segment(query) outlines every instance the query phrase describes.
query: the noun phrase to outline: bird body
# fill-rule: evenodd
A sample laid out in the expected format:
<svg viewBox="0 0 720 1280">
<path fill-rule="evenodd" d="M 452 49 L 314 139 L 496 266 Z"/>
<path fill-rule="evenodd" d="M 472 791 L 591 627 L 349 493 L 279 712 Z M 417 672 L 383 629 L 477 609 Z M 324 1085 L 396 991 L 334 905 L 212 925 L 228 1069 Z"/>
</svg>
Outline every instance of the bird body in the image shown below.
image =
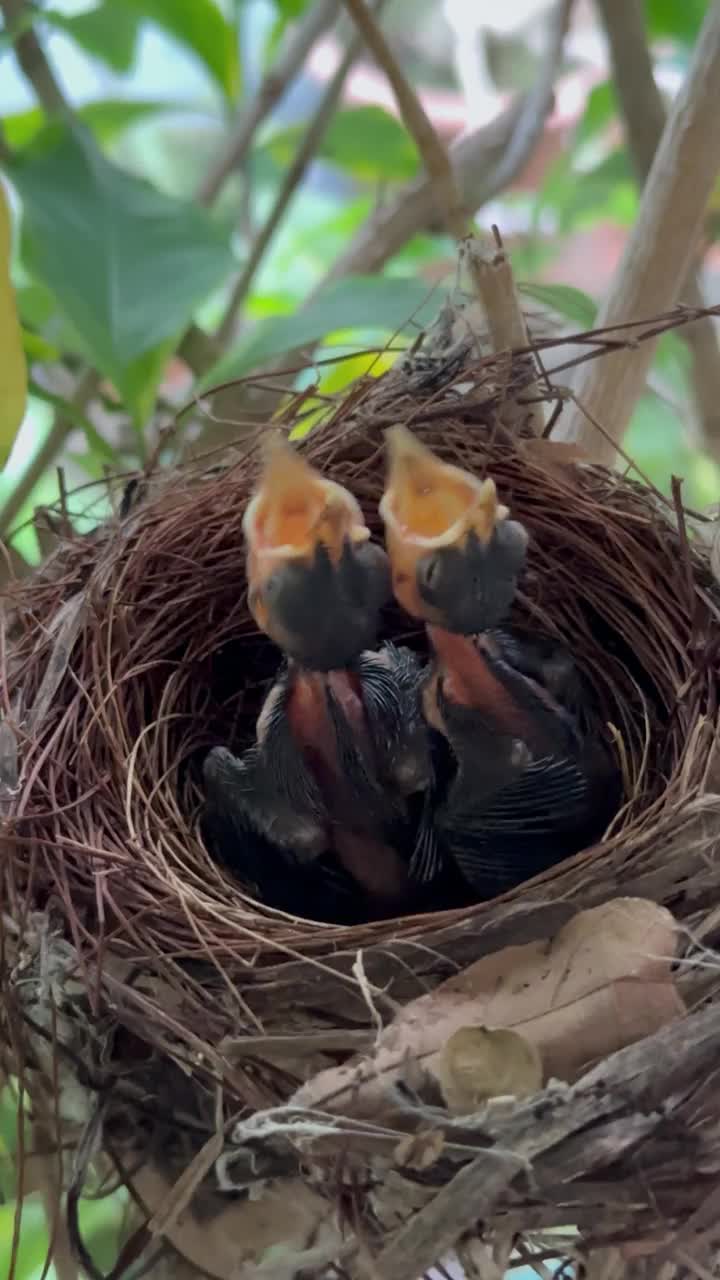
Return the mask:
<svg viewBox="0 0 720 1280">
<path fill-rule="evenodd" d="M 280 647 L 285 659 L 256 724 L 256 739 L 238 757 L 220 746 L 209 753 L 204 768 L 208 830 L 218 854 L 265 902 L 300 915 L 343 923 L 471 903 L 504 892 L 600 838 L 620 798 L 619 777 L 571 655 L 560 645 L 504 626 L 525 560 L 529 535 L 498 500 L 495 486 L 439 459 L 402 427 L 389 433 L 390 476 L 381 504 L 388 555 L 373 542 L 354 496 L 323 477 L 286 445 L 271 446 L 261 480 L 245 514 L 249 603 L 260 628 Z M 386 645 L 374 650 L 382 607 L 392 591 L 408 613 L 425 623 L 431 656 L 428 666 L 407 649 Z"/>
<path fill-rule="evenodd" d="M 488 898 L 517 885 L 600 837 L 619 801 L 619 779 L 569 653 L 551 643 L 503 628 L 525 560 L 529 535 L 498 500 L 495 486 L 444 462 L 402 427 L 388 432 L 389 474 L 381 505 L 395 596 L 412 615 L 425 623 L 433 659 L 422 697 L 425 717 L 434 734 L 435 779 L 428 821 L 421 831 L 410 868 L 415 879 L 430 883 L 452 861 L 476 898 Z"/>
<path fill-rule="evenodd" d="M 390 593 L 389 567 L 383 549 L 371 543 L 356 500 L 340 486 L 325 480 L 284 443 L 271 446 L 259 486 L 244 516 L 250 606 L 259 625 L 286 656 L 256 724 L 256 741 L 238 758 L 223 747 L 210 751 L 204 766 L 206 801 L 220 856 L 253 882 L 261 898 L 278 906 L 276 881 L 284 877 L 284 899 L 295 893 L 306 914 L 317 917 L 313 893 L 326 915 L 342 920 L 401 913 L 411 898 L 410 863 L 413 796 L 427 787 L 431 771 L 428 743 L 419 703 L 422 668 L 412 653 L 387 645 L 377 654 L 365 646 L 376 641 L 379 611 Z"/>
</svg>

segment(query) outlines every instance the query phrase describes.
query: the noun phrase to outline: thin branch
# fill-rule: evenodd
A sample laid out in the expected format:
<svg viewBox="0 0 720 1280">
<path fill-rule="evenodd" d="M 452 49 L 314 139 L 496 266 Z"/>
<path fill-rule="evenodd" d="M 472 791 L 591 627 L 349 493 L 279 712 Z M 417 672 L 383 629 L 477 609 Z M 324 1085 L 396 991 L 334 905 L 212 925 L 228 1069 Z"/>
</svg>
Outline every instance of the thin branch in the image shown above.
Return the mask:
<svg viewBox="0 0 720 1280">
<path fill-rule="evenodd" d="M 597 322 L 601 325 L 664 311 L 677 299 L 697 246 L 706 207 L 720 168 L 720 131 L 717 127 L 717 86 L 720 81 L 720 3 L 709 6 L 683 86 L 678 94 L 642 194 L 639 213 Z M 598 366 L 588 365 L 572 387 L 581 406 L 607 429 L 607 439 L 599 435 L 585 419 L 582 409 L 574 405 L 557 438 L 575 440 L 594 461 L 612 464 L 636 404 L 644 388 L 655 344 L 647 344 L 640 352 L 620 352 L 613 363 L 613 377 Z"/>
<path fill-rule="evenodd" d="M 216 334 L 217 342 L 223 347 L 232 337 L 238 311 L 248 291 L 279 225 L 309 165 L 317 153 L 340 100 L 349 71 L 361 52 L 363 42 L 361 36 L 357 34 L 351 38 L 346 51 L 305 133 L 301 144 L 286 174 L 270 214 L 257 236 L 229 301 L 225 314 Z M 375 7 L 380 12 L 386 0 L 381 0 Z"/>
<path fill-rule="evenodd" d="M 324 278 L 305 300 L 307 306 L 330 281 L 354 274 L 371 274 L 377 271 L 419 231 L 432 225 L 437 216 L 432 181 L 424 173 L 420 178 L 405 187 L 396 201 L 369 220 L 345 253 L 339 257 Z M 510 142 L 523 110 L 523 102 L 517 102 L 491 123 L 458 140 L 450 150 L 451 160 L 470 207 L 477 210 L 486 197 L 480 189 L 487 172 L 493 170 Z M 220 358 L 224 351 L 216 339 L 195 326 L 191 326 L 180 345 L 179 354 L 198 377 Z M 474 203 L 475 195 L 480 196 L 479 203 Z M 497 192 L 490 192 L 487 198 L 492 198 Z"/>
<path fill-rule="evenodd" d="M 655 81 L 652 60 L 647 42 L 642 0 L 596 0 L 610 50 L 613 76 L 631 156 L 641 187 L 646 181 L 666 123 L 666 112 L 662 96 Z M 699 444 L 720 460 L 720 352 L 714 322 L 706 319 L 686 329 L 682 336 L 692 355 L 692 385 L 701 434 Z M 692 307 L 703 307 L 704 299 L 700 277 L 693 266 L 681 291 L 681 301 Z"/>
<path fill-rule="evenodd" d="M 256 130 L 288 89 L 318 39 L 335 21 L 339 8 L 339 0 L 318 0 L 307 11 L 302 20 L 291 33 L 275 64 L 264 77 L 255 96 L 247 106 L 236 124 L 233 132 L 203 181 L 198 193 L 198 200 L 205 205 L 212 204 L 229 176 L 240 169 L 252 143 Z"/>
<path fill-rule="evenodd" d="M 71 110 L 63 91 L 52 69 L 38 38 L 32 29 L 24 29 L 29 7 L 24 0 L 0 0 L 0 7 L 7 30 L 11 33 L 18 32 L 14 42 L 14 49 L 18 63 L 24 75 L 34 89 L 41 106 L 48 116 L 67 115 Z"/>
<path fill-rule="evenodd" d="M 530 93 L 514 102 L 504 113 L 488 124 L 458 139 L 449 149 L 450 160 L 467 209 L 473 214 L 511 184 L 525 167 L 544 131 L 545 123 L 554 101 L 553 88 L 562 58 L 564 31 L 560 22 L 552 21 L 548 46 L 536 85 Z M 434 226 L 435 212 L 432 178 L 424 174 L 403 188 L 393 202 L 368 221 L 342 256 L 335 263 L 322 283 L 350 274 L 369 274 L 377 271 L 417 233 Z"/>
<path fill-rule="evenodd" d="M 54 464 L 61 453 L 67 439 L 77 425 L 71 416 L 57 412 L 48 435 L 0 509 L 0 537 L 5 538 L 25 504 L 46 471 Z M 100 377 L 93 369 L 81 376 L 70 403 L 83 410 L 99 385 Z"/>
<path fill-rule="evenodd" d="M 363 0 L 343 0 L 345 6 L 392 87 L 405 127 L 415 142 L 432 185 L 435 200 L 449 234 L 461 241 L 470 231 L 468 214 L 446 147 L 441 140 L 415 92 L 407 80 L 373 14 Z"/>
</svg>

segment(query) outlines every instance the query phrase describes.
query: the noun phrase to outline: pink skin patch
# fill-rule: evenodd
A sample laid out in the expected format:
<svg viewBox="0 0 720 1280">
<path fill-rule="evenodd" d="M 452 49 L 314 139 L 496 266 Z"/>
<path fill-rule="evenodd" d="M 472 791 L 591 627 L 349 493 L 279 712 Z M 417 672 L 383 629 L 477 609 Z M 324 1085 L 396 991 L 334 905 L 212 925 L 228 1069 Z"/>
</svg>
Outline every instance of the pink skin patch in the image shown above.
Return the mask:
<svg viewBox="0 0 720 1280">
<path fill-rule="evenodd" d="M 449 700 L 460 706 L 481 711 L 495 720 L 500 730 L 514 737 L 526 740 L 534 735 L 532 719 L 517 705 L 503 685 L 494 675 L 472 637 L 456 634 L 435 626 L 427 626 L 428 634 L 440 664 L 444 691 Z"/>
<path fill-rule="evenodd" d="M 327 710 L 325 689 L 329 685 L 364 755 L 371 755 L 372 751 L 359 682 L 355 676 L 345 671 L 333 671 L 327 674 L 303 672 L 296 677 L 288 710 L 288 717 L 294 738 L 316 780 L 331 813 L 353 812 L 352 798 L 343 804 L 350 788 L 337 759 L 335 733 Z M 395 850 L 369 833 L 350 829 L 335 819 L 329 833 L 331 846 L 341 864 L 371 897 L 392 900 L 407 890 L 408 878 L 405 865 Z"/>
</svg>

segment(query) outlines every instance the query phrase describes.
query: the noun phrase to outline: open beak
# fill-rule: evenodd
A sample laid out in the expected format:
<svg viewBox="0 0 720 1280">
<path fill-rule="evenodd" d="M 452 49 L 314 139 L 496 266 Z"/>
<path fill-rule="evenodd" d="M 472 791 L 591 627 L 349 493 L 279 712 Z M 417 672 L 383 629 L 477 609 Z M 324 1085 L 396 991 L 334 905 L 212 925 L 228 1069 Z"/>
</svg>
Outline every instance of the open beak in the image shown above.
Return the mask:
<svg viewBox="0 0 720 1280">
<path fill-rule="evenodd" d="M 405 428 L 398 425 L 387 432 L 388 472 L 386 488 L 380 504 L 396 599 L 410 615 L 432 624 L 469 634 L 497 624 L 512 602 L 517 574 L 524 561 L 527 535 L 522 526 L 508 519 L 509 510 L 499 502 L 493 479 L 481 480 L 469 472 L 443 462 Z"/>
<path fill-rule="evenodd" d="M 281 437 L 274 436 L 267 443 L 263 472 L 242 520 L 246 543 L 249 607 L 259 627 L 288 654 L 309 665 L 327 669 L 347 659 L 342 649 L 351 648 L 373 630 L 380 605 L 376 597 L 387 595 L 387 562 L 381 548 L 369 546 L 370 533 L 356 499 L 342 486 L 324 477 Z"/>
</svg>

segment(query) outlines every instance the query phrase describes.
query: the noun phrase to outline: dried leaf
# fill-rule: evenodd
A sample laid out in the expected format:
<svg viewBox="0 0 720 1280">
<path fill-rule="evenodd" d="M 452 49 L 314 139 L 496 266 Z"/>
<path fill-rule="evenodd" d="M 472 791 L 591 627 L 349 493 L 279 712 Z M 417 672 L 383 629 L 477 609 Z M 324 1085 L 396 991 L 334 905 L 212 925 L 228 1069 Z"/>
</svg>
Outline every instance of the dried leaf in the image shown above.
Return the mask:
<svg viewBox="0 0 720 1280">
<path fill-rule="evenodd" d="M 576 464 L 586 464 L 591 461 L 585 449 L 574 442 L 550 439 L 542 437 L 524 440 L 522 446 L 523 452 L 532 463 L 551 471 L 572 466 Z"/>
<path fill-rule="evenodd" d="M 474 1110 L 490 1097 L 501 1096 L 527 1097 L 542 1088 L 543 1072 L 541 1056 L 536 1046 L 516 1031 L 503 1028 L 494 1030 L 478 1026 L 466 1026 L 453 1033 L 438 1057 L 434 1070 L 449 1110 L 459 1114 L 466 1114 Z"/>
<path fill-rule="evenodd" d="M 543 1065 L 543 1079 L 575 1080 L 589 1064 L 649 1034 L 686 1012 L 670 971 L 677 943 L 677 929 L 670 912 L 652 902 L 628 898 L 615 900 L 574 916 L 552 939 L 507 948 L 479 960 L 432 991 L 410 1003 L 378 1037 L 373 1051 L 321 1072 L 297 1090 L 292 1102 L 355 1117 L 379 1118 L 397 1112 L 396 1083 L 407 1078 L 411 1063 L 416 1073 L 434 1074 L 450 1037 L 463 1028 L 500 1028 L 517 1032 L 539 1050 Z"/>
</svg>

